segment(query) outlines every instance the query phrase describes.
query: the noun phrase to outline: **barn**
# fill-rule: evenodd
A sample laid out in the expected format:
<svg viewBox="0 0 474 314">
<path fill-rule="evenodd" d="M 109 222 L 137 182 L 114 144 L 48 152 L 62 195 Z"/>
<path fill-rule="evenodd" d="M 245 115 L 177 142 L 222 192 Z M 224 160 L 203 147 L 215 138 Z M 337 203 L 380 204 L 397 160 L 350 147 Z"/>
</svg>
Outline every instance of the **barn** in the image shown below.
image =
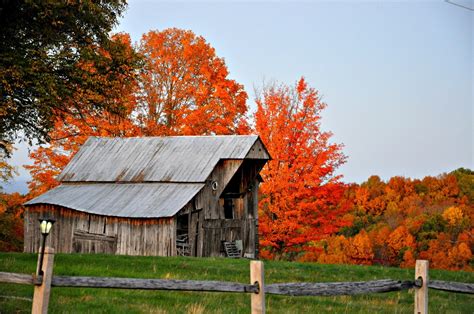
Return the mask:
<svg viewBox="0 0 474 314">
<path fill-rule="evenodd" d="M 268 152 L 258 136 L 178 136 L 172 137 L 117 138 L 90 137 L 59 176 L 59 186 L 27 202 L 24 220 L 24 252 L 38 252 L 41 237 L 38 226 L 38 219 L 45 217 L 54 218 L 56 222 L 48 241 L 57 252 L 70 253 L 94 253 L 166 256 L 185 255 L 201 257 L 206 256 L 231 256 L 258 257 L 258 186 L 261 181 L 260 171 L 270 157 Z"/>
</svg>

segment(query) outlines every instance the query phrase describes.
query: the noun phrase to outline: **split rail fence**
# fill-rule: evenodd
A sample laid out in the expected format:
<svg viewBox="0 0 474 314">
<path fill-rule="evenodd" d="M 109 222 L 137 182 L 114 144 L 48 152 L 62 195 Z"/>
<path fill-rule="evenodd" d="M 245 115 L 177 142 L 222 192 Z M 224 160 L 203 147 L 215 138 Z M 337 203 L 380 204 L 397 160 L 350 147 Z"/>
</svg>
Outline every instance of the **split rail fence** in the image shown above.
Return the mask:
<svg viewBox="0 0 474 314">
<path fill-rule="evenodd" d="M 265 313 L 265 294 L 271 294 L 293 296 L 333 296 L 378 293 L 415 289 L 414 306 L 414 313 L 428 314 L 428 288 L 458 293 L 474 294 L 474 284 L 468 283 L 429 280 L 428 275 L 429 263 L 425 260 L 417 260 L 415 270 L 415 280 L 409 281 L 402 281 L 389 279 L 357 282 L 301 283 L 292 283 L 264 284 L 264 264 L 260 261 L 250 261 L 250 284 L 216 281 L 178 280 L 97 277 L 69 276 L 53 276 L 54 250 L 46 247 L 44 259 L 42 266 L 42 276 L 14 273 L 0 272 L 0 282 L 21 284 L 34 285 L 34 291 L 32 313 L 47 313 L 51 290 L 51 287 L 76 287 L 163 290 L 186 291 L 247 293 L 251 295 L 251 313 Z M 38 257 L 37 274 L 41 273 L 38 268 L 40 267 L 40 256 Z"/>
</svg>

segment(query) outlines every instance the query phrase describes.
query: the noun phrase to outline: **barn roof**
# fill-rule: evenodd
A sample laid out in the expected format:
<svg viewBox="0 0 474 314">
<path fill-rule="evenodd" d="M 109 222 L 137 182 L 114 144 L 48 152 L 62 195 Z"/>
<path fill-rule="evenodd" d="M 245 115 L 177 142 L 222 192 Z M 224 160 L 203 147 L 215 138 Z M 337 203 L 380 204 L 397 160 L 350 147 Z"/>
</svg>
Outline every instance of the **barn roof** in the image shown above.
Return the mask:
<svg viewBox="0 0 474 314">
<path fill-rule="evenodd" d="M 136 218 L 151 218 L 170 217 L 174 215 L 194 197 L 205 185 L 201 183 L 197 184 L 175 183 L 128 183 L 124 184 L 104 183 L 96 184 L 63 184 L 32 200 L 26 203 L 26 205 L 42 204 L 50 204 L 62 206 L 76 210 L 94 214 L 110 216 Z"/>
<path fill-rule="evenodd" d="M 58 205 L 76 210 L 94 214 L 120 217 L 139 218 L 157 218 L 173 216 L 189 202 L 204 186 L 206 180 L 221 159 L 242 159 L 249 158 L 270 159 L 269 155 L 258 136 L 184 136 L 178 137 L 114 138 L 90 137 L 58 177 L 63 184 L 26 203 L 25 205 L 44 204 Z"/>
<path fill-rule="evenodd" d="M 204 182 L 217 164 L 220 159 L 244 159 L 257 141 L 261 143 L 258 136 L 179 136 L 175 137 L 116 138 L 105 138 L 93 137 L 89 138 L 80 150 L 60 175 L 58 179 L 63 182 Z M 262 159 L 269 159 L 268 153 L 264 150 L 263 155 L 268 156 Z"/>
</svg>

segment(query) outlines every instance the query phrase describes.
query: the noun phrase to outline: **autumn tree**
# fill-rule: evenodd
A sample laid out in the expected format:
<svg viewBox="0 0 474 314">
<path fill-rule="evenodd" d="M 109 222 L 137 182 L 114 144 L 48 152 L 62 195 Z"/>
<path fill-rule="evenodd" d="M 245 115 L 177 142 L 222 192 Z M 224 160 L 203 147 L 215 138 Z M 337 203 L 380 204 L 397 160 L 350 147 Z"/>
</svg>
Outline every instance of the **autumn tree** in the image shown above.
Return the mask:
<svg viewBox="0 0 474 314">
<path fill-rule="evenodd" d="M 63 169 L 89 136 L 134 136 L 142 134 L 132 120 L 133 112 L 136 106 L 135 95 L 137 88 L 137 84 L 134 73 L 130 74 L 130 69 L 123 69 L 122 74 L 113 73 L 114 78 L 109 78 L 109 75 L 96 75 L 95 80 L 110 80 L 110 86 L 107 101 L 122 109 L 120 115 L 107 110 L 87 112 L 85 113 L 78 111 L 71 112 L 61 118 L 57 118 L 54 122 L 54 128 L 47 134 L 51 141 L 49 146 L 41 146 L 30 153 L 30 158 L 34 161 L 33 165 L 24 167 L 29 170 L 33 180 L 29 184 L 30 196 L 37 196 L 58 185 L 55 178 Z M 128 48 L 123 50 L 123 58 L 132 59 L 137 57 L 132 47 L 130 38 L 128 34 L 117 34 L 113 36 L 113 40 Z M 76 65 L 89 72 L 97 73 L 96 64 L 89 62 Z M 82 96 L 82 90 L 77 90 L 64 102 L 81 102 Z M 107 56 L 108 52 L 104 50 L 102 53 Z"/>
<path fill-rule="evenodd" d="M 412 236 L 404 225 L 401 225 L 393 231 L 385 242 L 390 250 L 390 255 L 389 257 L 392 265 L 399 265 L 402 260 L 403 260 L 403 256 L 404 250 L 413 249 L 415 248 L 415 240 L 413 236 Z"/>
<path fill-rule="evenodd" d="M 22 251 L 23 247 L 23 207 L 22 205 L 26 198 L 18 193 L 7 194 L 5 193 L 0 193 L 0 251 Z"/>
<path fill-rule="evenodd" d="M 291 258 L 305 250 L 313 250 L 312 243 L 337 231 L 345 223 L 340 219 L 347 208 L 339 203 L 344 191 L 344 187 L 335 171 L 345 160 L 341 145 L 329 143 L 332 134 L 321 130 L 321 112 L 326 106 L 321 100 L 316 90 L 308 86 L 302 77 L 294 87 L 279 85 L 265 86 L 256 99 L 257 109 L 255 116 L 255 129 L 262 139 L 272 158 L 266 165 L 261 173 L 264 181 L 261 185 L 259 207 L 259 228 L 263 257 Z"/>
<path fill-rule="evenodd" d="M 146 62 L 140 74 L 140 93 L 138 111 L 138 119 L 145 135 L 195 135 L 218 134 L 233 134 L 247 132 L 245 120 L 247 94 L 244 90 L 242 85 L 228 78 L 229 73 L 224 60 L 215 54 L 215 49 L 210 46 L 203 37 L 197 36 L 190 31 L 173 28 L 160 31 L 151 31 L 143 35 L 139 47 L 139 51 L 145 58 Z"/>
<path fill-rule="evenodd" d="M 324 264 L 343 264 L 350 263 L 350 258 L 346 254 L 347 247 L 349 246 L 349 242 L 343 235 L 334 236 L 329 238 L 325 241 L 324 249 L 320 253 L 317 259 L 318 262 Z M 302 260 L 306 261 L 305 259 L 308 255 L 307 253 Z"/>
<path fill-rule="evenodd" d="M 362 231 L 349 241 L 349 244 L 346 249 L 346 255 L 350 258 L 350 262 L 354 264 L 359 264 L 370 265 L 372 264 L 374 255 L 372 245 L 368 235 L 366 231 L 362 229 Z"/>
<path fill-rule="evenodd" d="M 33 178 L 29 189 L 36 195 L 55 187 L 58 183 L 55 179 L 76 152 L 89 136 L 113 136 L 113 137 L 179 135 L 230 134 L 247 132 L 247 126 L 243 119 L 247 108 L 245 103 L 247 96 L 241 85 L 227 78 L 228 72 L 223 59 L 216 56 L 214 50 L 202 37 L 198 37 L 189 31 L 171 29 L 161 32 L 151 32 L 144 35 L 139 47 L 145 66 L 135 81 L 126 76 L 119 77 L 118 84 L 112 86 L 108 101 L 114 102 L 122 108 L 123 115 L 118 116 L 108 111 L 88 114 L 69 114 L 64 119 L 56 120 L 54 130 L 48 134 L 53 140 L 49 147 L 41 147 L 30 154 L 35 164 L 28 167 Z M 129 49 L 125 51 L 125 57 L 134 58 L 129 36 L 123 34 L 114 36 L 114 40 L 122 42 Z M 95 71 L 94 64 L 83 64 L 91 71 Z"/>
<path fill-rule="evenodd" d="M 21 138 L 42 143 L 50 141 L 50 132 L 55 125 L 56 120 L 72 114 L 78 116 L 106 111 L 120 114 L 122 108 L 114 100 L 114 87 L 123 76 L 131 74 L 138 66 L 135 59 L 124 57 L 127 48 L 122 42 L 111 40 L 109 33 L 127 6 L 124 0 L 93 1 L 0 1 L 0 8 L 0 132 L 0 149 L 7 153 L 7 144 L 12 144 L 16 139 Z M 89 70 L 92 63 L 95 71 Z"/>
</svg>

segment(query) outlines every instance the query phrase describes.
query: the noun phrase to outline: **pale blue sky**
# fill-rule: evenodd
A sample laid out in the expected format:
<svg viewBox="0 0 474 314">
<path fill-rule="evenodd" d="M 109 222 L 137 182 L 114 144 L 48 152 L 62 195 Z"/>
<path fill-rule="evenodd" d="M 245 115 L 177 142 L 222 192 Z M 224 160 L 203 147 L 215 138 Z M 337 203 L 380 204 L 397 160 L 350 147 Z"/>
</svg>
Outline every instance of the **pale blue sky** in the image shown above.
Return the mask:
<svg viewBox="0 0 474 314">
<path fill-rule="evenodd" d="M 340 170 L 347 182 L 361 182 L 374 173 L 385 179 L 397 175 L 416 177 L 435 175 L 461 167 L 473 168 L 473 134 L 474 12 L 439 0 L 414 2 L 266 2 L 255 3 L 247 2 L 221 3 L 138 1 L 132 0 L 117 30 L 130 33 L 134 41 L 138 41 L 142 34 L 152 29 L 159 30 L 171 27 L 189 29 L 205 38 L 225 60 L 232 78 L 243 84 L 250 96 L 249 104 L 253 109 L 253 87 L 270 80 L 293 84 L 300 76 L 305 76 L 310 85 L 319 90 L 328 106 L 323 116 L 322 127 L 334 133 L 333 141 L 344 144 L 348 161 Z M 24 161 L 24 152 L 15 157 L 17 164 Z M 26 177 L 24 171 L 17 181 L 24 181 Z M 470 6 L 469 0 L 459 2 Z"/>
</svg>

